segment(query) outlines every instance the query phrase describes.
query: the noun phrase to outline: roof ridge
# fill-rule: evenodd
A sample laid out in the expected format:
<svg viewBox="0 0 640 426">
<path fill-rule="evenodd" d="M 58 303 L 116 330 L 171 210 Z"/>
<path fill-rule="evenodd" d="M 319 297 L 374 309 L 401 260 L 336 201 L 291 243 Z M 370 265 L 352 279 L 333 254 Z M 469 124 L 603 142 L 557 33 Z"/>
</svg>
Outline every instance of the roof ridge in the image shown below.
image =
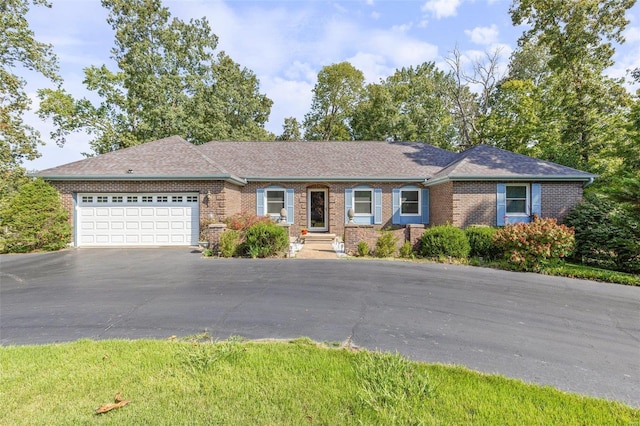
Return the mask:
<svg viewBox="0 0 640 426">
<path fill-rule="evenodd" d="M 201 152 L 200 147 L 210 142 L 203 143 L 205 144 L 196 145 L 183 139 L 182 137 L 178 136 L 179 139 L 186 144 L 188 144 L 192 150 L 193 150 L 199 155 L 207 162 L 221 172 L 230 174 L 230 172 L 225 168 L 205 154 Z"/>
</svg>

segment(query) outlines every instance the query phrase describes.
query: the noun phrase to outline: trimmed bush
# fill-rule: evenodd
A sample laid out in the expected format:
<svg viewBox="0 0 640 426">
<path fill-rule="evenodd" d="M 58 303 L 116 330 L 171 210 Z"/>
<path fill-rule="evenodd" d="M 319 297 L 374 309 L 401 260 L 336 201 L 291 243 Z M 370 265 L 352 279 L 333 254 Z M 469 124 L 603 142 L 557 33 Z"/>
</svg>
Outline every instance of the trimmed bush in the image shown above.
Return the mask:
<svg viewBox="0 0 640 426">
<path fill-rule="evenodd" d="M 370 254 L 370 250 L 368 245 L 366 241 L 359 241 L 357 245 L 357 255 L 361 257 L 367 256 Z"/>
<path fill-rule="evenodd" d="M 482 257 L 488 259 L 493 259 L 500 256 L 501 252 L 495 244 L 494 241 L 494 236 L 498 229 L 484 226 L 472 226 L 464 230 L 470 246 L 470 257 Z"/>
<path fill-rule="evenodd" d="M 404 259 L 413 258 L 414 256 L 414 251 L 412 246 L 410 242 L 409 241 L 405 241 L 401 248 L 399 250 L 399 254 L 401 258 L 406 258 Z"/>
<path fill-rule="evenodd" d="M 461 229 L 451 225 L 441 225 L 426 229 L 421 238 L 420 243 L 420 252 L 423 257 L 444 257 L 467 258 L 470 252 L 470 246 L 464 231 Z"/>
<path fill-rule="evenodd" d="M 376 257 L 383 258 L 389 257 L 393 257 L 396 252 L 396 247 L 398 239 L 392 232 L 388 231 L 381 231 L 381 236 L 377 239 L 374 253 Z"/>
<path fill-rule="evenodd" d="M 71 239 L 71 229 L 68 219 L 68 213 L 62 206 L 59 193 L 52 186 L 40 179 L 36 179 L 23 184 L 15 195 L 13 195 L 0 212 L 0 252 L 24 253 L 39 250 L 50 251 L 65 248 Z"/>
<path fill-rule="evenodd" d="M 237 254 L 238 249 L 242 241 L 242 235 L 241 231 L 232 229 L 226 229 L 220 236 L 218 248 L 220 252 L 222 257 L 232 257 Z"/>
<path fill-rule="evenodd" d="M 289 238 L 286 229 L 270 221 L 268 222 L 260 222 L 253 225 L 246 230 L 244 242 L 241 245 L 241 252 L 253 258 L 260 257 L 260 258 L 284 255 L 288 251 L 289 245 Z"/>
<path fill-rule="evenodd" d="M 543 265 L 555 264 L 560 259 L 568 256 L 572 253 L 575 241 L 573 229 L 563 225 L 559 225 L 556 219 L 534 218 L 534 222 L 512 224 L 498 230 L 493 238 L 497 247 L 502 250 L 506 259 L 519 270 L 532 271 L 539 271 Z"/>
<path fill-rule="evenodd" d="M 573 255 L 574 259 L 584 264 L 631 273 L 640 273 L 640 218 L 634 215 L 632 211 L 623 209 L 618 203 L 613 202 L 602 196 L 595 194 L 588 194 L 581 203 L 576 206 L 565 219 L 564 223 L 575 228 L 576 248 Z"/>
</svg>

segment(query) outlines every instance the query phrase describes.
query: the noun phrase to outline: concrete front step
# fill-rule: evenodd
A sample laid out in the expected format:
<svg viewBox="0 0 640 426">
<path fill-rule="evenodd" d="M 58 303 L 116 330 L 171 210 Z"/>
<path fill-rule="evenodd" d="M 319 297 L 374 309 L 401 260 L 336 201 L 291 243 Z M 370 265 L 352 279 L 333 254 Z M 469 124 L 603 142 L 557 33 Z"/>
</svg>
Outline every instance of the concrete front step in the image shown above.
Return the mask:
<svg viewBox="0 0 640 426">
<path fill-rule="evenodd" d="M 331 233 L 307 233 L 306 235 L 302 235 L 301 234 L 300 239 L 306 242 L 325 241 L 334 241 L 336 237 L 336 235 Z"/>
</svg>

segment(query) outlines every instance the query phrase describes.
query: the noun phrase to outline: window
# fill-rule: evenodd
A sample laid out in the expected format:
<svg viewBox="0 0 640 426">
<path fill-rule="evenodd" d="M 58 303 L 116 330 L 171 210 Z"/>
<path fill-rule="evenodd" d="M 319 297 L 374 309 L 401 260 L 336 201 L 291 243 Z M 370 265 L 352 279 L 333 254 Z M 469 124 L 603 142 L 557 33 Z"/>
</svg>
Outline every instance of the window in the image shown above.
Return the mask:
<svg viewBox="0 0 640 426">
<path fill-rule="evenodd" d="M 175 203 L 181 203 L 183 201 L 183 197 L 181 196 L 172 196 L 172 202 Z"/>
<path fill-rule="evenodd" d="M 107 203 L 108 201 L 108 196 L 97 196 L 97 202 L 100 203 Z"/>
<path fill-rule="evenodd" d="M 373 214 L 373 209 L 372 205 L 373 199 L 373 190 L 353 190 L 353 199 L 354 213 L 357 215 L 367 215 L 369 216 Z"/>
<path fill-rule="evenodd" d="M 281 210 L 285 207 L 285 190 L 266 190 L 266 213 L 269 215 L 280 215 Z"/>
<path fill-rule="evenodd" d="M 187 196 L 187 202 L 191 203 L 198 202 L 198 197 L 196 196 Z"/>
<path fill-rule="evenodd" d="M 115 203 L 122 203 L 123 201 L 123 197 L 121 196 L 112 196 L 112 202 Z"/>
<path fill-rule="evenodd" d="M 400 190 L 400 195 L 401 215 L 420 215 L 420 191 L 417 189 L 405 190 Z"/>
<path fill-rule="evenodd" d="M 506 214 L 524 215 L 528 215 L 528 185 L 506 185 Z"/>
<path fill-rule="evenodd" d="M 138 197 L 136 196 L 127 196 L 127 203 L 136 203 L 138 201 Z"/>
<path fill-rule="evenodd" d="M 82 202 L 85 203 L 92 203 L 93 201 L 93 196 L 82 196 Z"/>
<path fill-rule="evenodd" d="M 156 201 L 159 203 L 164 203 L 168 202 L 168 196 L 157 196 Z"/>
<path fill-rule="evenodd" d="M 142 196 L 142 202 L 145 203 L 152 203 L 153 201 L 153 197 L 151 196 Z"/>
</svg>

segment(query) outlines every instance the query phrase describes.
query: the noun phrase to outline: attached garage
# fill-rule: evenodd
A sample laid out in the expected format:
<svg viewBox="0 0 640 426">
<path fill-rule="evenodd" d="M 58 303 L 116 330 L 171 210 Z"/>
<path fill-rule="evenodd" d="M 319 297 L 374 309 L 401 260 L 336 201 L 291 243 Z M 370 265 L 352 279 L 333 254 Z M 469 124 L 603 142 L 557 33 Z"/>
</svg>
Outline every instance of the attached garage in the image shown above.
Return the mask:
<svg viewBox="0 0 640 426">
<path fill-rule="evenodd" d="M 76 240 L 78 246 L 135 246 L 192 245 L 197 244 L 199 229 L 199 197 L 197 193 L 78 193 L 76 199 Z"/>
</svg>

